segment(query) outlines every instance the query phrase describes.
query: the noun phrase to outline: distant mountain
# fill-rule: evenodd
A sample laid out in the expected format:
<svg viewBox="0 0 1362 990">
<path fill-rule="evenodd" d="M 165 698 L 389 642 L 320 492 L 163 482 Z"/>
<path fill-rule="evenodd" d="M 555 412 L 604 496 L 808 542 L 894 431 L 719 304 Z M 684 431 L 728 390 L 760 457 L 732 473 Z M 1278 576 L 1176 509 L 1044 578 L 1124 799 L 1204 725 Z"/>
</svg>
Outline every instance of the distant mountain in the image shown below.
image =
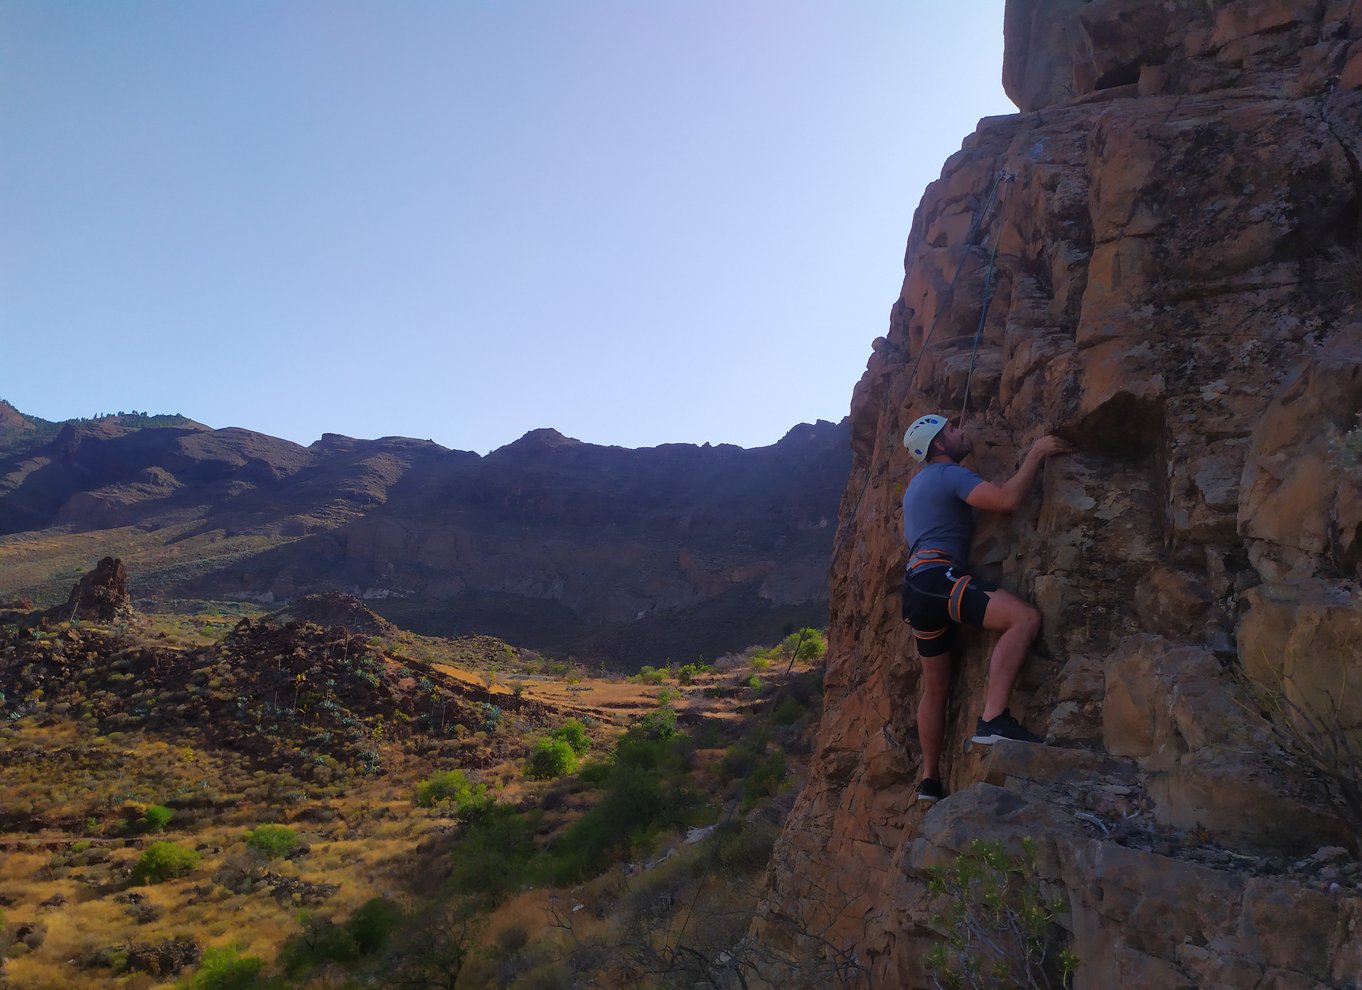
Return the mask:
<svg viewBox="0 0 1362 990">
<path fill-rule="evenodd" d="M 105 554 L 125 560 L 134 596 L 144 599 L 228 598 L 280 603 L 304 594 L 337 591 L 355 594 L 398 625 L 435 634 L 487 633 L 536 649 L 605 657 L 624 664 L 709 656 L 773 638 L 795 624 L 826 622 L 826 576 L 838 506 L 851 463 L 847 425 L 822 422 L 794 427 L 779 443 L 763 448 L 678 444 L 638 449 L 590 445 L 544 428 L 484 456 L 407 438 L 361 440 L 330 434 L 308 447 L 242 429 L 214 430 L 183 417 L 121 416 L 49 424 L 0 403 L 0 595 L 28 595 L 46 603 L 65 596 L 72 580 Z"/>
<path fill-rule="evenodd" d="M 0 456 L 10 456 L 36 449 L 49 442 L 68 424 L 107 424 L 127 428 L 189 426 L 204 429 L 208 428 L 178 414 L 164 414 L 156 415 L 134 412 L 121 412 L 93 418 L 54 422 L 23 414 L 7 401 L 0 398 Z"/>
</svg>

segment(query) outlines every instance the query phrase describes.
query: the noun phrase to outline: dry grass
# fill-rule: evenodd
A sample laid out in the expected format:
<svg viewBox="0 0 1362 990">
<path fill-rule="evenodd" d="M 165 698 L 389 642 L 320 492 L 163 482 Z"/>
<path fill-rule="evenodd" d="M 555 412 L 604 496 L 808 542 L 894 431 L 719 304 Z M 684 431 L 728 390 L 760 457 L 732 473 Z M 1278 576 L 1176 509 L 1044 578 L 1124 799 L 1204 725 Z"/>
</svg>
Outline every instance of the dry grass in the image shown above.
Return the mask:
<svg viewBox="0 0 1362 990">
<path fill-rule="evenodd" d="M 526 780 L 521 763 L 537 727 L 511 715 L 517 682 L 524 698 L 549 706 L 560 718 L 588 716 L 597 754 L 607 752 L 621 725 L 656 707 L 661 689 L 684 716 L 738 719 L 755 699 L 742 682 L 755 670 L 745 667 L 700 675 L 691 686 L 584 677 L 579 669 L 554 679 L 522 669 L 510 677 L 502 649 L 403 634 L 390 644 L 370 644 L 388 667 L 407 666 L 413 679 L 440 674 L 505 699 L 506 723 L 494 732 L 474 732 L 461 739 L 419 736 L 375 743 L 384 771 L 376 777 L 346 770 L 329 783 L 256 767 L 236 752 L 137 727 L 100 735 L 97 721 L 73 711 L 58 713 L 45 702 L 16 722 L 0 722 L 0 812 L 24 827 L 0 833 L 0 891 L 7 928 L 34 921 L 46 926 L 45 940 L 35 951 L 11 955 L 3 970 L 11 986 L 73 990 L 111 986 L 161 990 L 175 981 L 79 965 L 100 949 L 191 935 L 204 947 L 236 945 L 272 963 L 285 937 L 298 931 L 301 905 L 261 884 L 239 893 L 219 880 L 225 867 L 252 861 L 243 839 L 250 828 L 267 823 L 289 824 L 311 848 L 297 859 L 270 861 L 270 873 L 311 884 L 338 884 L 334 894 L 308 909 L 339 920 L 376 895 L 404 896 L 422 866 L 417 851 L 427 839 L 450 828 L 446 813 L 413 805 L 416 784 L 436 770 L 464 766 L 504 803 L 537 803 L 554 787 L 562 791 L 557 809 L 544 815 L 540 840 L 560 832 L 591 803 L 590 793 L 570 783 Z M 618 941 L 628 920 L 612 913 L 638 900 L 640 886 L 684 882 L 696 854 L 687 846 L 682 856 L 651 876 L 628 881 L 615 871 L 570 891 L 528 891 L 503 904 L 490 918 L 487 939 L 494 945 L 502 931 L 525 928 L 530 948 L 518 950 L 524 967 L 542 966 L 584 944 Z M 211 605 L 197 604 L 178 614 L 147 617 L 140 633 L 156 645 L 190 655 L 229 630 L 237 616 Z M 186 877 L 147 887 L 129 888 L 127 877 L 146 843 L 161 838 L 197 849 L 202 865 Z M 176 814 L 163 836 L 138 835 L 126 824 L 152 802 L 176 805 Z M 573 917 L 572 932 L 553 926 L 552 902 L 585 904 Z M 756 880 L 744 880 L 751 888 L 720 890 L 739 914 L 754 896 Z M 702 771 L 722 757 L 722 749 L 699 750 L 694 759 Z M 215 673 L 205 665 L 193 673 L 205 681 Z M 82 626 L 92 644 L 104 633 Z M 139 905 L 120 899 L 131 893 L 141 896 Z M 679 845 L 679 833 L 663 840 Z"/>
</svg>

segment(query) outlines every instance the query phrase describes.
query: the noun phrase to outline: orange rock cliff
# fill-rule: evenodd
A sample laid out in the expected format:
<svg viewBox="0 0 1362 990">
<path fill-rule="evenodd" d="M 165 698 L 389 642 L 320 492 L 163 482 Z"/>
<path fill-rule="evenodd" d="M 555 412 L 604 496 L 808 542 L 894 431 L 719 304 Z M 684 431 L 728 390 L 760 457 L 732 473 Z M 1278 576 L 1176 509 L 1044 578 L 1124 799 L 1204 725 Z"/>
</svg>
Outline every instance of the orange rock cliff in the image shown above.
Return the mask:
<svg viewBox="0 0 1362 990">
<path fill-rule="evenodd" d="M 844 952 L 875 987 L 930 987 L 925 956 L 942 938 L 924 869 L 954 859 L 972 839 L 1035 840 L 1042 886 L 1068 904 L 1055 918 L 1059 936 L 1077 956 L 1076 988 L 1362 986 L 1362 868 L 1356 864 L 1358 825 L 1308 779 L 1268 759 L 1275 742 L 1235 677 L 1281 685 L 1299 707 L 1329 710 L 1334 731 L 1357 742 L 1362 732 L 1362 426 L 1362 242 L 1362 3 L 1349 0 L 1008 0 L 1003 81 L 1021 113 L 984 120 L 925 193 L 908 238 L 903 289 L 850 402 L 854 461 L 832 563 L 830 648 L 818 749 L 772 862 L 759 932 L 800 958 Z M 979 520 L 974 567 L 1039 605 L 1044 627 L 1013 696 L 1012 710 L 1053 745 L 962 750 L 980 711 L 990 638 L 969 635 L 952 699 L 944 770 L 949 797 L 926 809 L 912 800 L 921 771 L 915 720 L 919 674 L 909 629 L 900 620 L 900 496 L 915 467 L 900 440 L 911 420 L 928 411 L 960 412 L 987 283 L 992 292 L 968 395 L 975 467 L 985 478 L 1005 479 L 1035 438 L 1056 431 L 1076 450 L 1049 461 L 1024 507 L 1010 517 Z"/>
</svg>

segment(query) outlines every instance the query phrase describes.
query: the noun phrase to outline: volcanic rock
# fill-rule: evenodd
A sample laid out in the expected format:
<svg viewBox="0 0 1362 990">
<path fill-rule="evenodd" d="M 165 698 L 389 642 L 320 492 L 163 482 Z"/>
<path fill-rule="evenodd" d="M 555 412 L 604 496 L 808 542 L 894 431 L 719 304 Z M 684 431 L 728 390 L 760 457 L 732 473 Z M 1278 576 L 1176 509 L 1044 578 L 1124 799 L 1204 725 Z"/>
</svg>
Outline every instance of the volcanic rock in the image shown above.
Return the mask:
<svg viewBox="0 0 1362 990">
<path fill-rule="evenodd" d="M 355 597 L 336 593 L 305 595 L 267 616 L 265 620 L 278 624 L 284 624 L 291 621 L 302 621 L 330 627 L 343 627 L 351 632 L 374 636 L 389 636 L 398 632 L 398 628 L 380 616 Z"/>
<path fill-rule="evenodd" d="M 133 611 L 127 588 L 127 572 L 121 559 L 106 557 L 100 560 L 94 569 L 87 573 L 73 586 L 66 603 L 44 612 L 44 617 L 50 620 L 85 619 L 102 622 L 111 622 L 131 618 Z"/>
<path fill-rule="evenodd" d="M 963 852 L 973 838 L 1037 842 L 1039 882 L 1063 895 L 1062 937 L 1079 958 L 1075 987 L 1349 987 L 1362 978 L 1362 889 L 1286 866 L 1324 845 L 1358 850 L 1358 825 L 1305 774 L 1273 759 L 1278 740 L 1239 684 L 1244 679 L 1326 719 L 1329 734 L 1362 753 L 1362 507 L 1359 503 L 1362 391 L 1362 229 L 1362 5 L 1350 1 L 1008 0 L 1004 83 L 1023 113 L 984 120 L 923 197 L 908 238 L 904 287 L 851 400 L 853 466 L 835 541 L 825 709 L 810 773 L 775 853 L 759 933 L 801 957 L 816 951 L 845 952 L 882 986 L 928 987 L 927 954 L 944 940 L 924 871 Z M 900 619 L 900 496 L 915 467 L 899 439 L 920 414 L 965 409 L 975 441 L 974 469 L 1003 481 L 1037 437 L 1058 432 L 1075 452 L 1049 461 L 1026 505 L 1012 517 L 980 519 L 973 548 L 973 569 L 1036 602 L 1044 617 L 1042 636 L 1011 699 L 1014 713 L 1053 742 L 1026 754 L 961 752 L 981 710 L 990 636 L 968 635 L 949 714 L 945 798 L 926 811 L 911 800 L 920 769 L 915 713 L 920 673 L 910 632 Z"/>
</svg>

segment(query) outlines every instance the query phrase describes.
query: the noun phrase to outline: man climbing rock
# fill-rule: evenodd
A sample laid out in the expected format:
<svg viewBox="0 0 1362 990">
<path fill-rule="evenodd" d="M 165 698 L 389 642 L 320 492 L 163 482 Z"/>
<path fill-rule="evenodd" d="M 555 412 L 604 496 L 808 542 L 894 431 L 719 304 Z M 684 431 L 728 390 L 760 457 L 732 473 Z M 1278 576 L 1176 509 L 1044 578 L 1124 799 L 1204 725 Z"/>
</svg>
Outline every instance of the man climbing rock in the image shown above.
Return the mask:
<svg viewBox="0 0 1362 990">
<path fill-rule="evenodd" d="M 1035 441 L 1016 473 L 1000 486 L 986 481 L 959 463 L 973 450 L 970 437 L 941 414 L 919 417 L 904 435 L 904 445 L 917 461 L 926 462 L 907 487 L 903 500 L 903 523 L 908 555 L 903 591 L 903 618 L 912 625 L 922 664 L 922 695 L 918 709 L 918 732 L 923 755 L 924 779 L 917 790 L 918 801 L 934 801 L 943 796 L 939 763 L 944 737 L 952 658 L 960 623 L 1001 633 L 990 657 L 984 709 L 971 740 L 987 746 L 1001 738 L 1041 742 L 1012 716 L 1007 706 L 1016 677 L 1040 626 L 1040 613 L 1023 599 L 969 573 L 968 559 L 973 529 L 973 509 L 1009 514 L 1021 504 L 1045 459 L 1070 450 L 1062 440 L 1050 434 Z"/>
</svg>

